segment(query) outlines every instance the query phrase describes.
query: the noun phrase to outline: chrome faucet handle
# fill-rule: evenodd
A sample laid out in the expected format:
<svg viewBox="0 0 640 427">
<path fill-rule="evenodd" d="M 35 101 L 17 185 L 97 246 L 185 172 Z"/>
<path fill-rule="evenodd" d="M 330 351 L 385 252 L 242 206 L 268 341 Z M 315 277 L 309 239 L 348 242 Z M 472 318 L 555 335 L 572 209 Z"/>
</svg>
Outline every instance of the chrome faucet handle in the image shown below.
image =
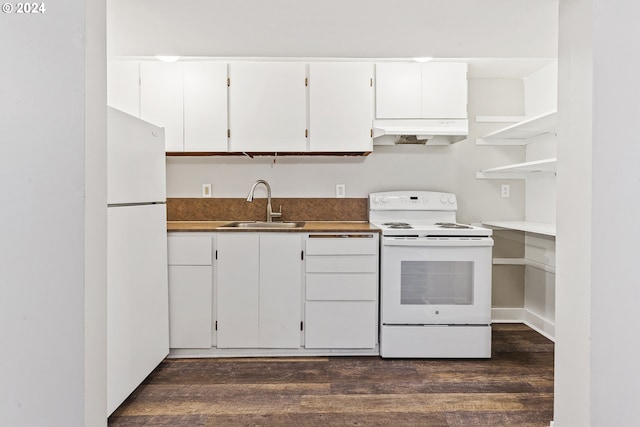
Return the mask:
<svg viewBox="0 0 640 427">
<path fill-rule="evenodd" d="M 274 218 L 281 218 L 282 216 L 282 205 L 279 206 L 279 211 L 277 212 L 271 212 L 271 217 Z"/>
</svg>

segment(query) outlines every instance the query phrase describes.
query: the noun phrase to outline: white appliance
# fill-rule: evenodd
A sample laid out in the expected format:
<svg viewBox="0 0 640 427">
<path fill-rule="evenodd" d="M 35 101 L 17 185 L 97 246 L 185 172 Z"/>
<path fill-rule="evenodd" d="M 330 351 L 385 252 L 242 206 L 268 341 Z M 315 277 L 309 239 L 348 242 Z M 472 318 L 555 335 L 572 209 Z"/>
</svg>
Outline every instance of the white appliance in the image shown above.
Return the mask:
<svg viewBox="0 0 640 427">
<path fill-rule="evenodd" d="M 120 111 L 108 107 L 108 167 L 107 308 L 107 400 L 108 414 L 112 413 L 165 357 L 169 351 L 168 324 L 168 291 L 164 130 Z"/>
<path fill-rule="evenodd" d="M 491 302 L 492 230 L 456 223 L 457 200 L 455 194 L 423 191 L 394 191 L 369 194 L 369 221 L 382 230 L 380 267 L 381 279 L 380 348 L 382 357 L 455 358 L 489 358 L 491 354 Z"/>
</svg>

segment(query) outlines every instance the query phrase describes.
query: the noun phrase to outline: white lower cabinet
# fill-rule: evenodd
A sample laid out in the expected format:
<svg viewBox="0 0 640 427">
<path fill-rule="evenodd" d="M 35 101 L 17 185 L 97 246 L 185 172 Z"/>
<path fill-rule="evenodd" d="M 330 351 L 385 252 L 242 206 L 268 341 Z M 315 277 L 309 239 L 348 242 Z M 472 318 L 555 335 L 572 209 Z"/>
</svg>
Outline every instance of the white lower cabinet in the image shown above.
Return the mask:
<svg viewBox="0 0 640 427">
<path fill-rule="evenodd" d="M 173 235 L 168 236 L 168 266 L 169 288 L 169 343 L 171 348 L 212 348 L 212 297 L 213 287 L 212 240 L 211 235 L 197 236 Z"/>
<path fill-rule="evenodd" d="M 173 357 L 253 356 L 351 354 L 378 354 L 378 269 L 379 237 L 377 233 L 349 233 L 345 234 L 284 232 L 171 232 L 168 237 L 170 346 Z"/>
<path fill-rule="evenodd" d="M 216 283 L 217 291 L 217 348 L 299 348 L 301 344 L 300 323 L 301 319 L 302 259 L 302 235 L 298 233 L 220 233 L 217 237 Z"/>
<path fill-rule="evenodd" d="M 378 339 L 378 234 L 349 234 L 343 235 L 321 234 L 311 234 L 306 241 L 305 308 L 305 347 L 311 349 L 372 349 L 377 347 Z"/>
</svg>

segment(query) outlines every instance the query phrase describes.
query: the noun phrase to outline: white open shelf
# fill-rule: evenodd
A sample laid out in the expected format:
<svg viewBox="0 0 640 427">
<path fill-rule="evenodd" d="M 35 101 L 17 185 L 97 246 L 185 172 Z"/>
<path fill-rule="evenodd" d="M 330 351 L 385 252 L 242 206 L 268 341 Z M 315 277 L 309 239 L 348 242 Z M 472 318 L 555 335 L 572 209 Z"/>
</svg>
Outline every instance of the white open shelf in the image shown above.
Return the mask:
<svg viewBox="0 0 640 427">
<path fill-rule="evenodd" d="M 482 221 L 482 224 L 486 226 L 515 230 L 556 237 L 556 225 L 552 224 L 528 221 L 518 221 L 506 220 L 504 221 Z"/>
<path fill-rule="evenodd" d="M 481 179 L 524 179 L 536 176 L 553 176 L 556 171 L 557 158 L 546 159 L 509 165 L 486 169 L 476 173 L 476 178 Z"/>
<path fill-rule="evenodd" d="M 518 122 L 510 125 L 486 135 L 476 140 L 476 145 L 525 145 L 530 142 L 530 139 L 540 135 L 555 132 L 557 123 L 557 111 L 553 110 Z M 483 121 L 490 121 L 486 116 Z"/>
</svg>

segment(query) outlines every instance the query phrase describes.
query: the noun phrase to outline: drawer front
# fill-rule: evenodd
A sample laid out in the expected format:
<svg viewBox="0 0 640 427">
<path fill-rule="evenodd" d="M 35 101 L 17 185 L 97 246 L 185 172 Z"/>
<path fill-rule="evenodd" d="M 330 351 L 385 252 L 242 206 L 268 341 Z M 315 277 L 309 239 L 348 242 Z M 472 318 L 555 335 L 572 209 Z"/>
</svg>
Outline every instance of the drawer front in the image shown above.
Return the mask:
<svg viewBox="0 0 640 427">
<path fill-rule="evenodd" d="M 378 240 L 376 234 L 364 234 L 360 235 L 354 234 L 347 234 L 340 238 L 339 235 L 310 235 L 306 242 L 306 251 L 307 255 L 333 255 L 366 254 L 376 255 L 378 251 Z"/>
<path fill-rule="evenodd" d="M 346 255 L 342 256 L 308 256 L 306 259 L 306 272 L 309 273 L 360 273 L 375 273 L 377 270 L 377 257 L 366 255 L 353 255 L 351 256 Z"/>
<path fill-rule="evenodd" d="M 168 244 L 168 261 L 169 265 L 212 265 L 212 237 L 190 236 L 183 236 L 175 237 L 169 236 L 167 240 Z"/>
<path fill-rule="evenodd" d="M 306 300 L 331 301 L 347 301 L 352 300 L 373 301 L 377 301 L 377 284 L 376 275 L 372 273 L 364 274 L 306 274 Z"/>
<path fill-rule="evenodd" d="M 341 302 L 311 301 L 306 303 L 305 326 L 305 348 L 375 348 L 377 341 L 377 303 L 368 301 L 361 302 L 351 301 Z"/>
</svg>

